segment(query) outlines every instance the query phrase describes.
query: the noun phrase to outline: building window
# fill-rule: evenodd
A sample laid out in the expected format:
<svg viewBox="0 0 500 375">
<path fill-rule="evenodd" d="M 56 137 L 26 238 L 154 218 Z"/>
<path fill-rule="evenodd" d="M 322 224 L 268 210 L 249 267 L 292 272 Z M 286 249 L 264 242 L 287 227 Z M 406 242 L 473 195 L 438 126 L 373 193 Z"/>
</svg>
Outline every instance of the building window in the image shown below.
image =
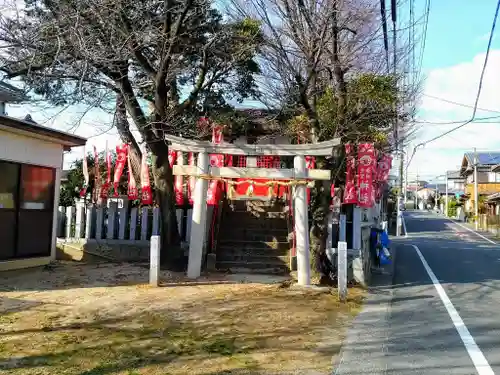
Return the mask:
<svg viewBox="0 0 500 375">
<path fill-rule="evenodd" d="M 21 208 L 29 210 L 51 210 L 51 203 L 53 199 L 54 183 L 54 169 L 35 166 L 23 165 L 21 175 Z"/>
<path fill-rule="evenodd" d="M 13 163 L 5 162 L 0 161 L 0 209 L 16 209 L 17 196 L 18 192 L 19 174 L 19 165 Z"/>
</svg>

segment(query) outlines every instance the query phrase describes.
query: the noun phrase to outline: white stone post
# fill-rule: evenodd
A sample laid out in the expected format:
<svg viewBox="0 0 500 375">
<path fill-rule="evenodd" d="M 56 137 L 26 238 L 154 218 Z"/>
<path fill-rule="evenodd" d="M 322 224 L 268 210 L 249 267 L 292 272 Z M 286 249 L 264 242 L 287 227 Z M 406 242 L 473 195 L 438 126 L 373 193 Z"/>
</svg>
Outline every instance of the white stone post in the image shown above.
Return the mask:
<svg viewBox="0 0 500 375">
<path fill-rule="evenodd" d="M 66 238 L 71 238 L 72 236 L 72 229 L 73 213 L 75 208 L 73 207 L 67 207 L 66 210 Z"/>
<path fill-rule="evenodd" d="M 94 232 L 96 216 L 96 210 L 94 205 L 90 205 L 88 206 L 87 207 L 86 217 L 85 230 L 85 238 L 88 239 L 92 238 Z"/>
<path fill-rule="evenodd" d="M 82 201 L 76 202 L 76 209 L 75 230 L 75 238 L 80 239 L 84 237 L 85 227 L 85 203 L 82 199 Z"/>
<path fill-rule="evenodd" d="M 160 240 L 160 236 L 156 235 L 152 235 L 150 242 L 150 285 L 155 286 L 159 285 L 160 261 L 160 248 L 161 244 Z"/>
<path fill-rule="evenodd" d="M 205 229 L 207 219 L 207 208 L 206 201 L 208 185 L 208 179 L 197 178 L 194 191 L 191 230 L 190 236 L 187 278 L 196 278 L 200 276 L 203 250 Z M 199 173 L 206 174 L 209 172 L 209 158 L 207 152 L 203 152 L 198 154 L 198 169 Z"/>
<path fill-rule="evenodd" d="M 339 241 L 338 246 L 338 285 L 339 301 L 345 302 L 347 298 L 347 242 L 343 241 Z"/>
<path fill-rule="evenodd" d="M 309 229 L 308 217 L 307 188 L 305 185 L 298 185 L 295 187 L 294 206 L 295 232 L 296 238 L 297 271 L 298 275 L 298 285 L 310 285 Z M 294 157 L 294 169 L 295 175 L 305 175 L 306 171 L 306 164 L 304 156 L 299 155 Z"/>
</svg>

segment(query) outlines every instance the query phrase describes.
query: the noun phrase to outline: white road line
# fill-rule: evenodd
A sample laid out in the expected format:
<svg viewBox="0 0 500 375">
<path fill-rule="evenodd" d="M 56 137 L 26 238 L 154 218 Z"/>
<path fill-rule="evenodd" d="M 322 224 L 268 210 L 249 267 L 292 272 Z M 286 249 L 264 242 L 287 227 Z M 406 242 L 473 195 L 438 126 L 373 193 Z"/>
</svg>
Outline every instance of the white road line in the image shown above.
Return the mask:
<svg viewBox="0 0 500 375">
<path fill-rule="evenodd" d="M 463 228 L 475 234 L 481 238 L 493 244 L 497 245 L 497 243 L 488 238 L 484 236 L 472 229 L 446 217 L 445 217 L 446 219 Z"/>
<path fill-rule="evenodd" d="M 428 274 L 452 321 L 479 375 L 494 375 L 493 371 L 484 355 L 478 346 L 452 303 L 432 270 L 416 245 L 411 245 L 415 250 Z"/>
</svg>

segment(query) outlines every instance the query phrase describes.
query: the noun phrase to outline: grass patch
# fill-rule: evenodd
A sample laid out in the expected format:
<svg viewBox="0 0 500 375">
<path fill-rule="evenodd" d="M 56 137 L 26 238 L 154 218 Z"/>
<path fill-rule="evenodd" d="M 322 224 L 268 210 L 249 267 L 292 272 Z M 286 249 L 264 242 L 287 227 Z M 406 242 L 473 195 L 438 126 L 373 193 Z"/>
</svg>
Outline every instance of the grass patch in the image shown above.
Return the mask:
<svg viewBox="0 0 500 375">
<path fill-rule="evenodd" d="M 365 293 L 360 289 L 349 289 L 349 301 L 345 305 L 337 301 L 336 290 L 324 291 L 284 288 L 277 285 L 237 284 L 185 285 L 161 288 L 144 288 L 143 284 L 131 285 L 113 285 L 85 288 L 83 283 L 90 269 L 82 268 L 81 272 L 71 272 L 71 285 L 64 289 L 64 284 L 54 282 L 55 287 L 34 293 L 28 288 L 25 274 L 22 287 L 10 292 L 0 292 L 0 372 L 17 375 L 38 374 L 102 375 L 187 374 L 199 375 L 232 374 L 286 374 L 299 370 L 302 374 L 312 370 L 327 374 L 331 369 L 332 357 L 338 353 L 345 329 L 359 309 Z M 69 276 L 60 274 L 68 270 L 57 269 L 49 274 L 48 278 Z M 76 289 L 74 277 L 82 279 L 82 287 Z M 124 274 L 111 267 L 107 272 Z M 40 282 L 40 277 L 33 277 L 33 282 Z M 11 278 L 10 287 L 17 281 Z"/>
</svg>

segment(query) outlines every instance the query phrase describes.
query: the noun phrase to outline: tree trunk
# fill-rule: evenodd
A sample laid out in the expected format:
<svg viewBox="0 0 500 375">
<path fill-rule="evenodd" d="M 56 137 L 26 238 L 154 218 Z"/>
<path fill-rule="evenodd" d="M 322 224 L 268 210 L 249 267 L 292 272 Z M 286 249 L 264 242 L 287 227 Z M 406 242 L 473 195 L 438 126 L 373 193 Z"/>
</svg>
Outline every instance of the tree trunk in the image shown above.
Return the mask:
<svg viewBox="0 0 500 375">
<path fill-rule="evenodd" d="M 153 155 L 153 175 L 155 186 L 155 194 L 156 200 L 160 208 L 161 226 L 161 251 L 162 259 L 168 263 L 173 264 L 170 260 L 175 259 L 179 249 L 180 237 L 178 231 L 174 200 L 173 177 L 168 158 L 168 147 L 163 138 L 163 132 L 158 132 L 150 126 L 150 122 L 145 116 L 129 81 L 126 72 L 124 72 L 117 81 L 120 87 L 127 110 L 131 115 L 136 123 L 144 139 L 147 143 Z"/>
<path fill-rule="evenodd" d="M 180 246 L 180 238 L 178 230 L 176 212 L 175 199 L 172 170 L 168 160 L 168 147 L 164 144 L 158 143 L 150 144 L 153 155 L 153 161 L 152 165 L 155 188 L 155 197 L 161 213 L 161 230 L 162 234 L 161 245 L 161 253 L 162 263 L 166 263 L 169 266 L 177 266 L 183 255 Z"/>
<path fill-rule="evenodd" d="M 118 94 L 116 98 L 115 117 L 115 125 L 118 131 L 120 138 L 123 143 L 129 144 L 129 148 L 130 160 L 133 174 L 136 180 L 136 181 L 140 181 L 140 177 L 141 163 L 142 153 L 138 144 L 130 130 L 129 122 L 128 122 L 125 102 L 122 94 Z"/>
<path fill-rule="evenodd" d="M 328 182 L 322 181 L 315 181 L 313 192 L 311 199 L 311 209 L 312 223 L 310 231 L 310 251 L 312 259 L 311 264 L 315 273 L 322 274 L 323 272 L 320 261 L 322 255 L 325 254 L 327 237 L 328 233 L 327 228 L 327 223 L 330 204 L 330 190 L 328 187 Z M 316 167 L 320 169 L 324 169 L 326 165 L 324 157 L 318 157 L 316 163 Z"/>
</svg>

